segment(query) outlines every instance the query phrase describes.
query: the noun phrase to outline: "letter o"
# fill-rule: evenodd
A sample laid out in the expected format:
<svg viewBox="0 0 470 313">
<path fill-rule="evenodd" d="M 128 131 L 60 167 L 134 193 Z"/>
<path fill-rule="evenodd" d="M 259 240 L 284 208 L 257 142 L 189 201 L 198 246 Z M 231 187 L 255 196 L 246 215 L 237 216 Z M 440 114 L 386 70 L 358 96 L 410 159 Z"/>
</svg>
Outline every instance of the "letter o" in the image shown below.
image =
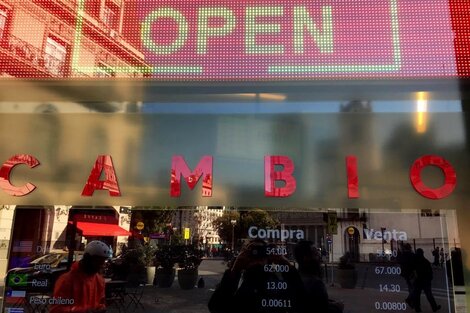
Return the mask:
<svg viewBox="0 0 470 313">
<path fill-rule="evenodd" d="M 410 174 L 410 181 L 416 191 L 424 197 L 436 200 L 444 198 L 450 195 L 456 187 L 457 179 L 455 170 L 449 162 L 440 156 L 432 155 L 425 155 L 416 160 L 411 167 Z M 424 184 L 421 178 L 421 170 L 427 166 L 436 166 L 441 169 L 444 175 L 444 184 L 438 188 L 430 188 Z"/>
<path fill-rule="evenodd" d="M 258 238 L 264 239 L 265 237 L 266 239 L 266 230 L 264 229 L 259 229 L 258 232 Z"/>
<path fill-rule="evenodd" d="M 186 19 L 182 13 L 172 8 L 166 7 L 162 7 L 150 13 L 144 20 L 142 24 L 141 31 L 141 39 L 144 46 L 148 50 L 160 55 L 171 54 L 183 47 L 187 39 L 188 35 L 189 27 L 188 23 Z M 170 18 L 174 20 L 178 25 L 178 35 L 174 41 L 169 45 L 159 45 L 152 40 L 152 24 L 160 18 Z"/>
</svg>

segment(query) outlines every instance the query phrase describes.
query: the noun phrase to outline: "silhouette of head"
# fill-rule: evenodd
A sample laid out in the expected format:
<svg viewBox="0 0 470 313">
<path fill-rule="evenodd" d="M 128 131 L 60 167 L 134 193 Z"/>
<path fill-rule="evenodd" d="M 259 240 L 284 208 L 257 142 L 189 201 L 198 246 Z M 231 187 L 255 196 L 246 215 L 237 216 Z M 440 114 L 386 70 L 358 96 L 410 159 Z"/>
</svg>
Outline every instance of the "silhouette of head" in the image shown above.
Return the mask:
<svg viewBox="0 0 470 313">
<path fill-rule="evenodd" d="M 423 257 L 424 256 L 424 252 L 423 249 L 419 248 L 416 250 L 416 255 L 420 257 Z"/>
</svg>

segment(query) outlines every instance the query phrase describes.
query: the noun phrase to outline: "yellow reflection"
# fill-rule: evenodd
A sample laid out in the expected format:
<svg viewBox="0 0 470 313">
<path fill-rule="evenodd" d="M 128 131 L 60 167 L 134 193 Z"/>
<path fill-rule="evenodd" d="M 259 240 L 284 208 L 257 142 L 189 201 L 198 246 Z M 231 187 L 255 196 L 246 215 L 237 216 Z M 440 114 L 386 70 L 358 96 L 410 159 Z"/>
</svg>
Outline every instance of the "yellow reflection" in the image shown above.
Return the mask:
<svg viewBox="0 0 470 313">
<path fill-rule="evenodd" d="M 241 94 L 236 94 L 237 97 L 242 98 L 245 100 L 254 101 L 273 101 L 280 102 L 285 101 L 287 97 L 285 94 L 269 93 L 245 93 Z"/>
<path fill-rule="evenodd" d="M 260 99 L 268 101 L 283 101 L 286 99 L 286 95 L 282 94 L 266 93 L 260 93 L 259 95 Z"/>
<path fill-rule="evenodd" d="M 418 92 L 417 95 L 417 107 L 416 128 L 418 133 L 426 133 L 427 121 L 428 99 L 428 93 L 426 92 Z"/>
</svg>

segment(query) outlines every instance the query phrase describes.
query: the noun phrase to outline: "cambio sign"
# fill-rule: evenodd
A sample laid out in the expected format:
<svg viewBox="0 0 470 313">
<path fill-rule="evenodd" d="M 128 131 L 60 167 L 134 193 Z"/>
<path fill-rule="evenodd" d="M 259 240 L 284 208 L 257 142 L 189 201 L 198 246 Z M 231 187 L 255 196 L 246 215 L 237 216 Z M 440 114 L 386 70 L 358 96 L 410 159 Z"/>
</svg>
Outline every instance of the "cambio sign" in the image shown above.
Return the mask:
<svg viewBox="0 0 470 313">
<path fill-rule="evenodd" d="M 410 1 L 406 0 L 306 0 L 292 1 L 288 0 L 254 1 L 200 0 L 185 1 L 141 0 L 138 11 L 142 49 L 155 77 L 166 77 L 198 79 L 310 79 L 341 78 L 420 77 L 451 76 L 456 74 L 452 32 L 447 0 Z"/>
</svg>

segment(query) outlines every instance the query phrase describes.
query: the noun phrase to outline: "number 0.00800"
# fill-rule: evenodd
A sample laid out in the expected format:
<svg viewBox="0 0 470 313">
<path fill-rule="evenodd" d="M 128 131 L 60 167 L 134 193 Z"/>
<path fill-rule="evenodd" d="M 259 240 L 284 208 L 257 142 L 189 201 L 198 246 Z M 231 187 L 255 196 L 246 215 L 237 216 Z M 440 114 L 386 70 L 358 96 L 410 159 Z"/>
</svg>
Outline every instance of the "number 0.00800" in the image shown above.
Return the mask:
<svg viewBox="0 0 470 313">
<path fill-rule="evenodd" d="M 377 310 L 381 310 L 392 311 L 390 310 L 397 311 L 403 311 L 407 309 L 406 303 L 398 302 L 375 302 L 375 309 Z"/>
</svg>

